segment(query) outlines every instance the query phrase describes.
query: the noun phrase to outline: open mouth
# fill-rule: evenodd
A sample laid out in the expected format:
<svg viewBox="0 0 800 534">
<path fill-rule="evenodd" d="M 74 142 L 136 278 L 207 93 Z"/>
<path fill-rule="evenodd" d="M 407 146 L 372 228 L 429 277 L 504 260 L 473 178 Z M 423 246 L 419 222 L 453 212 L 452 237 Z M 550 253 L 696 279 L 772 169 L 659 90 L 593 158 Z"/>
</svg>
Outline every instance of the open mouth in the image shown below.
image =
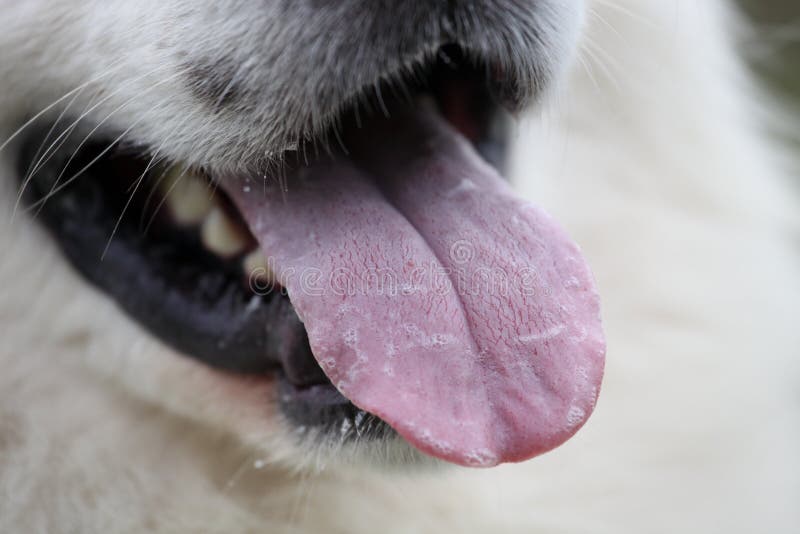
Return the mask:
<svg viewBox="0 0 800 534">
<path fill-rule="evenodd" d="M 492 69 L 464 61 L 458 49 L 444 48 L 424 76 L 379 86 L 374 98 L 337 116 L 336 129 L 297 148 L 266 176 L 225 176 L 159 159 L 157 154 L 108 136 L 56 135 L 57 125 L 26 140 L 19 165 L 27 206 L 55 237 L 66 256 L 87 279 L 114 298 L 127 313 L 176 350 L 223 371 L 279 376 L 279 401 L 285 415 L 301 427 L 313 427 L 360 438 L 397 432 L 422 451 L 459 464 L 484 466 L 525 459 L 560 445 L 582 425 L 594 406 L 602 373 L 604 345 L 593 281 L 577 248 L 542 211 L 515 198 L 487 161 L 498 168 L 505 152 L 505 118 L 492 96 Z"/>
</svg>

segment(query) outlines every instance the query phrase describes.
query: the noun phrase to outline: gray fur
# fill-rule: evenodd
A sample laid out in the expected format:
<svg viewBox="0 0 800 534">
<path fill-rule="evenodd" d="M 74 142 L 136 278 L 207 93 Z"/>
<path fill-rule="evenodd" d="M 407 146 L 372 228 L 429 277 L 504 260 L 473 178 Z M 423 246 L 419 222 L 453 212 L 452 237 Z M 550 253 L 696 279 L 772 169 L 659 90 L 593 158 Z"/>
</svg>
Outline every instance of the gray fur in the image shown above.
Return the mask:
<svg viewBox="0 0 800 534">
<path fill-rule="evenodd" d="M 335 2 L 311 1 L 262 3 L 257 15 L 265 24 L 251 24 L 243 28 L 237 40 L 244 46 L 228 47 L 210 41 L 203 48 L 210 57 L 199 60 L 201 64 L 217 66 L 208 79 L 186 78 L 198 93 L 198 87 L 229 88 L 220 98 L 220 90 L 210 92 L 204 99 L 228 98 L 230 103 L 217 120 L 236 125 L 235 134 L 218 145 L 205 147 L 215 158 L 245 150 L 244 160 L 254 161 L 263 156 L 263 150 L 276 152 L 296 146 L 304 136 L 317 136 L 331 125 L 333 119 L 344 106 L 377 90 L 378 81 L 394 81 L 423 65 L 445 43 L 456 43 L 483 62 L 499 65 L 507 77 L 500 86 L 501 96 L 512 109 L 524 108 L 546 87 L 570 55 L 568 36 L 574 35 L 577 7 L 566 8 L 566 2 L 521 0 L 426 1 L 384 0 L 350 0 Z M 250 9 L 251 2 L 234 2 L 232 9 Z M 170 49 L 181 51 L 182 39 L 170 43 Z M 229 98 L 233 86 L 240 98 Z M 196 10 L 188 10 L 185 16 L 191 18 Z"/>
<path fill-rule="evenodd" d="M 63 41 L 91 47 L 96 60 L 88 72 L 85 65 L 77 65 L 74 74 L 40 81 L 53 99 L 123 62 L 122 70 L 80 92 L 74 110 L 79 111 L 100 100 L 85 122 L 93 124 L 109 117 L 102 127 L 120 132 L 134 124 L 130 137 L 156 151 L 169 138 L 160 155 L 221 170 L 259 169 L 304 138 L 315 137 L 329 129 L 341 108 L 375 92 L 380 81 L 395 81 L 419 68 L 445 43 L 457 43 L 476 59 L 498 67 L 505 75 L 496 92 L 511 108 L 520 109 L 532 102 L 570 60 L 582 17 L 584 1 L 558 0 L 463 0 L 459 1 L 355 0 L 230 0 L 219 2 L 147 1 L 134 4 L 115 0 L 82 3 L 61 17 L 85 17 L 78 26 L 83 32 L 59 37 Z M 45 57 L 48 64 L 70 63 L 46 46 L 53 32 L 61 33 L 60 24 L 44 22 L 40 36 L 18 36 L 34 43 L 30 51 L 12 35 L 0 38 L 9 63 L 34 67 Z M 113 31 L 120 11 L 125 11 L 127 20 L 137 19 L 134 35 Z M 44 48 L 46 56 L 17 57 Z M 94 39 L 101 26 L 107 27 L 100 41 Z M 122 88 L 117 96 L 104 88 Z M 176 119 L 165 123 L 165 115 Z"/>
</svg>

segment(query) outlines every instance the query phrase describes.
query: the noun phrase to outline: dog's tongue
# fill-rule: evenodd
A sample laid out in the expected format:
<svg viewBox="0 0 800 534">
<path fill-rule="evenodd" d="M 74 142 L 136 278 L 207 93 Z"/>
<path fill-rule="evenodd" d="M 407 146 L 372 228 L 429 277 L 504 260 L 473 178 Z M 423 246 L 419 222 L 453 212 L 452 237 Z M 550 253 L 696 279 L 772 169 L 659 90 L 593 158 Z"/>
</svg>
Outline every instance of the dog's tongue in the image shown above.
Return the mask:
<svg viewBox="0 0 800 534">
<path fill-rule="evenodd" d="M 506 184 L 444 119 L 425 106 L 359 130 L 358 138 L 347 144 L 352 154 L 313 164 L 288 177 L 288 191 L 254 180 L 248 184 L 227 182 L 227 189 L 247 221 L 306 328 L 313 354 L 334 385 L 355 405 L 382 418 L 416 447 L 434 456 L 463 465 L 484 466 L 527 459 L 564 443 L 585 421 L 595 405 L 603 370 L 605 344 L 599 317 L 599 303 L 592 276 L 578 248 L 545 212 L 515 197 Z"/>
</svg>

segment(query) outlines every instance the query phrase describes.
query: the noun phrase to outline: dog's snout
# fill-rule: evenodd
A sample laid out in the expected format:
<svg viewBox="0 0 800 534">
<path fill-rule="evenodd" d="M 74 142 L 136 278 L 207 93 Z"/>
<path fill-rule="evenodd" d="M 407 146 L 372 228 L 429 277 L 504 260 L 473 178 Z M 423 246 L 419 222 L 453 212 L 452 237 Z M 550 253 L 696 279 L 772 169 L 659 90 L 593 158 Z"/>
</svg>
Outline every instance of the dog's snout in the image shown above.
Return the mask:
<svg viewBox="0 0 800 534">
<path fill-rule="evenodd" d="M 238 166 L 241 161 L 267 161 L 327 132 L 343 109 L 373 96 L 383 82 L 401 86 L 411 78 L 428 75 L 443 47 L 458 47 L 465 65 L 484 72 L 488 89 L 506 107 L 516 112 L 536 100 L 567 65 L 576 44 L 584 10 L 584 0 L 416 0 L 302 0 L 231 0 L 224 9 L 207 4 L 188 6 L 177 13 L 181 24 L 162 34 L 154 45 L 158 57 L 169 56 L 171 72 L 152 74 L 152 66 L 145 61 L 130 75 L 134 86 L 138 80 L 160 79 L 152 90 L 141 90 L 132 103 L 112 101 L 133 115 L 145 117 L 137 126 L 138 136 L 157 145 L 163 125 L 154 111 L 168 105 L 181 109 L 184 120 L 175 126 L 172 137 L 183 140 L 173 156 L 204 166 Z M 166 90 L 174 84 L 182 85 L 180 98 L 171 98 Z"/>
<path fill-rule="evenodd" d="M 507 106 L 516 109 L 524 107 L 550 83 L 572 52 L 585 8 L 583 0 L 566 3 L 554 0 L 429 0 L 410 2 L 404 0 L 352 1 L 342 3 L 329 0 L 313 0 L 315 11 L 308 20 L 326 27 L 316 35 L 326 37 L 326 49 L 331 38 L 338 53 L 334 60 L 338 70 L 352 68 L 357 80 L 368 71 L 385 72 L 414 67 L 422 57 L 434 55 L 442 47 L 455 45 L 465 51 L 469 59 L 487 66 L 494 91 Z"/>
</svg>

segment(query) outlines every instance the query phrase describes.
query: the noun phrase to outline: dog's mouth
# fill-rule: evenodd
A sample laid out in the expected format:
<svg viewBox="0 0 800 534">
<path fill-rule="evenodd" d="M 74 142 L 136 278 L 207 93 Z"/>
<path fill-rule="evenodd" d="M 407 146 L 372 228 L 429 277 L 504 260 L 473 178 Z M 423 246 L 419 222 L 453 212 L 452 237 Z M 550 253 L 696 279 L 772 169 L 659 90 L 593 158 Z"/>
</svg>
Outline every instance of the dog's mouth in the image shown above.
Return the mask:
<svg viewBox="0 0 800 534">
<path fill-rule="evenodd" d="M 129 315 L 180 352 L 224 371 L 279 376 L 279 401 L 285 415 L 300 428 L 317 428 L 341 437 L 379 437 L 395 431 L 425 453 L 460 464 L 484 466 L 530 458 L 562 443 L 582 425 L 594 406 L 602 374 L 604 347 L 594 283 L 579 250 L 541 209 L 516 199 L 489 163 L 502 163 L 506 120 L 492 96 L 493 69 L 467 65 L 453 50 L 444 50 L 424 78 L 409 79 L 400 95 L 380 89 L 367 107 L 342 112 L 330 134 L 301 146 L 265 175 L 229 175 L 161 160 L 157 149 L 144 150 L 111 136 L 58 135 L 58 124 L 24 143 L 20 166 L 28 208 L 47 226 L 68 258 L 87 279 L 114 298 Z"/>
</svg>

